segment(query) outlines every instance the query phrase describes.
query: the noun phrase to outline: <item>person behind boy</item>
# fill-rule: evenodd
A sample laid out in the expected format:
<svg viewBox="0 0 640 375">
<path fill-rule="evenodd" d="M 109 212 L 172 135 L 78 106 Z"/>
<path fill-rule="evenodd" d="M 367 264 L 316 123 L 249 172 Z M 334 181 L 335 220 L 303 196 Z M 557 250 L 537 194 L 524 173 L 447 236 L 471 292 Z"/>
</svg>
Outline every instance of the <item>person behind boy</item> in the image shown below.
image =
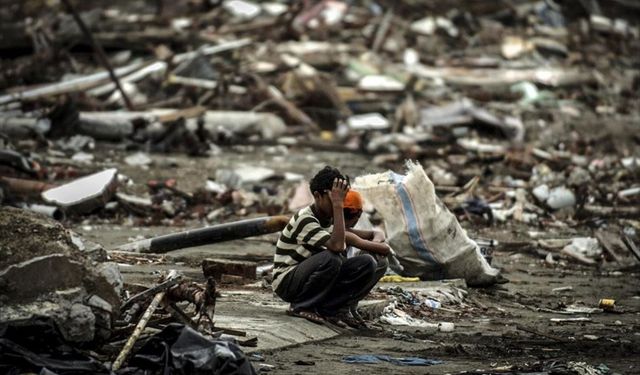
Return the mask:
<svg viewBox="0 0 640 375">
<path fill-rule="evenodd" d="M 387 257 L 391 251 L 389 246 L 385 243 L 386 239 L 384 233 L 378 230 L 372 230 L 354 229 L 363 212 L 363 200 L 360 194 L 354 190 L 349 190 L 345 197 L 343 210 L 345 219 L 347 250 L 347 257 L 350 258 L 360 255 L 363 251 L 371 254 L 376 260 L 377 264 L 374 276 L 368 286 L 362 290 L 360 294 L 355 297 L 353 302 L 349 307 L 349 312 L 353 318 L 359 321 L 360 325 L 364 325 L 364 321 L 357 311 L 357 305 L 359 301 L 367 295 L 380 279 L 385 274 L 389 264 Z"/>
<path fill-rule="evenodd" d="M 285 301 L 291 303 L 287 313 L 318 323 L 323 323 L 327 320 L 345 326 L 343 322 L 336 319 L 339 310 L 349 306 L 371 285 L 377 265 L 376 261 L 371 255 L 365 254 L 346 259 L 343 254 L 345 250 L 345 225 L 343 213 L 343 202 L 349 188 L 347 179 L 335 168 L 327 166 L 316 174 L 310 181 L 310 189 L 314 199 L 313 204 L 298 211 L 290 220 L 288 224 L 282 232 L 276 245 L 272 286 L 275 293 Z"/>
</svg>

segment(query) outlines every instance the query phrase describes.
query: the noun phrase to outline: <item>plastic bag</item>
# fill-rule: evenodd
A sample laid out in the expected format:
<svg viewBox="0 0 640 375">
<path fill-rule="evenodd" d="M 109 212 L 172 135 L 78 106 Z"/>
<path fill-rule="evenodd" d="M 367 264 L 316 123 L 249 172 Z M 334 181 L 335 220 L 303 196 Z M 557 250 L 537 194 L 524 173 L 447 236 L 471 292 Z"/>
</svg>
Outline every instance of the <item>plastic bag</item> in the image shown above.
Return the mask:
<svg viewBox="0 0 640 375">
<path fill-rule="evenodd" d="M 491 267 L 483 257 L 477 244 L 469 238 L 455 217 L 436 195 L 434 185 L 419 164 L 407 161 L 407 175 L 397 174 L 391 171 L 383 173 L 357 177 L 352 187 L 361 193 L 364 197 L 384 218 L 388 241 L 391 247 L 395 250 L 404 269 L 400 275 L 410 277 L 419 277 L 424 280 L 438 280 L 448 278 L 464 278 L 469 286 L 487 286 L 496 283 L 499 271 Z"/>
<path fill-rule="evenodd" d="M 170 324 L 160 332 L 151 337 L 130 360 L 128 364 L 129 367 L 122 370 L 122 374 L 165 374 L 196 375 L 200 374 L 215 375 L 255 375 L 256 373 L 249 360 L 242 351 L 235 343 L 227 341 L 210 339 L 192 328 L 179 324 Z"/>
</svg>

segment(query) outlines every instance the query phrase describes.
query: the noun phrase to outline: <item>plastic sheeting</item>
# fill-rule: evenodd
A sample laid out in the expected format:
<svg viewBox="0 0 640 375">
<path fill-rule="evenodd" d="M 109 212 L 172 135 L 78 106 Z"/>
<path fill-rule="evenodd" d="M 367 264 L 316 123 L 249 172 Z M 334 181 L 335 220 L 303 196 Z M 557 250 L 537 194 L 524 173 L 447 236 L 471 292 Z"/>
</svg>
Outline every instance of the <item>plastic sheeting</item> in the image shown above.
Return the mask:
<svg viewBox="0 0 640 375">
<path fill-rule="evenodd" d="M 211 339 L 191 328 L 178 324 L 170 324 L 159 333 L 151 337 L 135 355 L 130 359 L 128 368 L 123 369 L 122 374 L 147 374 L 151 371 L 158 374 L 185 375 L 254 375 L 256 372 L 248 359 L 237 345 L 231 342 Z"/>
<path fill-rule="evenodd" d="M 65 342 L 52 320 L 47 317 L 9 325 L 0 325 L 0 374 L 38 373 L 47 375 L 104 374 L 133 375 L 149 375 L 153 374 L 174 375 L 190 374 L 195 375 L 252 375 L 257 374 L 249 360 L 235 343 L 206 337 L 190 327 L 178 324 L 170 324 L 160 332 L 150 337 L 130 359 L 127 367 L 113 373 L 101 362 L 82 353 Z"/>
</svg>

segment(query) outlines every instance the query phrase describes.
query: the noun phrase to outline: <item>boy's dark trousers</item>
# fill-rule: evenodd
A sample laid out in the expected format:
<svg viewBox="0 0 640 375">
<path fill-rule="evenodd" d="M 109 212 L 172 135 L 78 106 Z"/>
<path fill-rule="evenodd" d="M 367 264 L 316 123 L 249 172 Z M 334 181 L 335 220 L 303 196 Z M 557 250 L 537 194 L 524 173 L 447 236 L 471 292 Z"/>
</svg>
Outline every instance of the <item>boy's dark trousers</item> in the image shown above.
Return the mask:
<svg viewBox="0 0 640 375">
<path fill-rule="evenodd" d="M 284 275 L 282 281 L 275 292 L 284 300 L 290 302 L 293 310 L 316 310 L 321 314 L 329 316 L 335 315 L 339 309 L 351 306 L 366 295 L 378 279 L 374 280 L 378 263 L 370 254 L 360 255 L 348 259 L 337 253 L 325 250 L 313 255 L 297 265 L 295 269 Z"/>
</svg>

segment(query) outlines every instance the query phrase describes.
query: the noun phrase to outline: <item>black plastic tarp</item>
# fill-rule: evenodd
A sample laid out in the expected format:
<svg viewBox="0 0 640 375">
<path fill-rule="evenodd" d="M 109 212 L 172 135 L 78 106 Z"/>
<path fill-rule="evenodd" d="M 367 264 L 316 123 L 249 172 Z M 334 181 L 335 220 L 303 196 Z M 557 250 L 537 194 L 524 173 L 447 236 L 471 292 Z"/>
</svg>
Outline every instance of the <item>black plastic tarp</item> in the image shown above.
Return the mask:
<svg viewBox="0 0 640 375">
<path fill-rule="evenodd" d="M 252 375 L 257 374 L 249 360 L 235 343 L 207 338 L 192 328 L 177 324 L 171 324 L 145 341 L 140 349 L 131 356 L 127 367 L 120 370 L 115 374 L 122 375 L 152 375 L 156 374 L 171 375 L 193 374 L 230 375 Z M 83 353 L 64 341 L 55 325 L 49 318 L 34 319 L 18 324 L 0 325 L 0 374 L 39 373 L 45 375 L 107 374 L 113 374 L 103 363 Z"/>
<path fill-rule="evenodd" d="M 185 375 L 189 374 L 198 375 L 210 374 L 223 375 L 252 375 L 257 374 L 247 357 L 235 343 L 225 341 L 209 339 L 190 327 L 178 324 L 170 324 L 160 332 L 150 338 L 144 345 L 129 361 L 129 368 L 123 369 L 122 374 L 158 374 Z"/>
</svg>

